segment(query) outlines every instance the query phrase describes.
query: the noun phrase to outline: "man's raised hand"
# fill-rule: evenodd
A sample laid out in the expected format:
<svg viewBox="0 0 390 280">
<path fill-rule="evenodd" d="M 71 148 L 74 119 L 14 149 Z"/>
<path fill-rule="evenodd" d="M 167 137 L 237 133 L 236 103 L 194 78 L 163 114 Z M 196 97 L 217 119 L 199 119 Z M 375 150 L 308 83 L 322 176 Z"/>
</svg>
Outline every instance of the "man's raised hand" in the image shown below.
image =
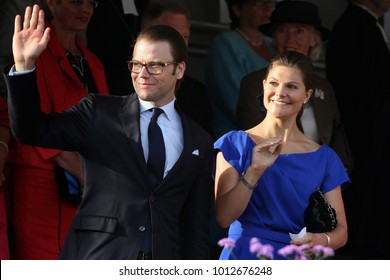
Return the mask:
<svg viewBox="0 0 390 280">
<path fill-rule="evenodd" d="M 15 69 L 17 72 L 26 71 L 33 69 L 37 58 L 46 49 L 50 36 L 50 29 L 45 27 L 44 12 L 40 9 L 38 5 L 34 5 L 33 9 L 29 6 L 26 8 L 24 17 L 23 28 L 21 25 L 21 16 L 17 15 L 15 18 L 15 26 L 13 40 L 13 53 L 15 64 Z"/>
</svg>

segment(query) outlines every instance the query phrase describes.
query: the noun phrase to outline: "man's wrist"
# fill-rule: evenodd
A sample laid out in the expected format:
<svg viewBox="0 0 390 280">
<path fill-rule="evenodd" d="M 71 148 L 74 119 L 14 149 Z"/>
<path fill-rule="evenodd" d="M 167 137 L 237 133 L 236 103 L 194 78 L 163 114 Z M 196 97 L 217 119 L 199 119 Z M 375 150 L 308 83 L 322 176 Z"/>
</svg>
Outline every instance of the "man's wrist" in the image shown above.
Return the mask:
<svg viewBox="0 0 390 280">
<path fill-rule="evenodd" d="M 15 67 L 15 65 L 13 65 L 10 70 L 9 72 L 9 76 L 13 76 L 27 74 L 32 72 L 36 69 L 35 68 L 34 66 L 31 70 L 23 71 L 17 71 Z"/>
</svg>

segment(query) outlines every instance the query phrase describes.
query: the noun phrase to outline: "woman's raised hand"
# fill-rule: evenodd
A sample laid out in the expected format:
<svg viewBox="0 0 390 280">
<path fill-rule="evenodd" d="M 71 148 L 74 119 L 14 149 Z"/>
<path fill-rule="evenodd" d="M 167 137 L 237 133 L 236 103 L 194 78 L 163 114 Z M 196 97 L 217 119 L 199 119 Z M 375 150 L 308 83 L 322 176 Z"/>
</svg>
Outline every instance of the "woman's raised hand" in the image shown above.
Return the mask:
<svg viewBox="0 0 390 280">
<path fill-rule="evenodd" d="M 15 64 L 15 70 L 18 72 L 32 70 L 36 60 L 46 47 L 50 38 L 50 29 L 45 27 L 44 12 L 40 9 L 38 5 L 34 5 L 32 9 L 29 5 L 25 11 L 23 26 L 21 24 L 21 16 L 17 15 L 15 18 L 15 25 L 12 49 L 13 47 L 13 53 Z"/>
<path fill-rule="evenodd" d="M 259 143 L 253 148 L 252 161 L 251 165 L 256 168 L 260 168 L 261 169 L 265 167 L 266 168 L 270 167 L 275 161 L 279 155 L 281 151 L 283 142 L 281 137 L 273 137 L 265 140 L 260 143 Z"/>
</svg>

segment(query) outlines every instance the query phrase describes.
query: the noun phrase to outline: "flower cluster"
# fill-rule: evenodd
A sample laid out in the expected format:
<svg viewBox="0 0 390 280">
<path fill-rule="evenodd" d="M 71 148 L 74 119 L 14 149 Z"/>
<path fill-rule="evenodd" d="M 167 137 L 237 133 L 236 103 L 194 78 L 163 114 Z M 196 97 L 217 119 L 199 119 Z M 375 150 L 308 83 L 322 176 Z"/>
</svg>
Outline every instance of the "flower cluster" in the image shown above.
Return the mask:
<svg viewBox="0 0 390 280">
<path fill-rule="evenodd" d="M 274 259 L 274 257 L 273 253 L 274 249 L 272 245 L 266 244 L 262 244 L 258 238 L 254 237 L 250 240 L 250 251 L 252 254 L 256 254 L 257 259 L 270 260 Z"/>
<path fill-rule="evenodd" d="M 282 256 L 288 259 L 295 260 L 321 260 L 329 258 L 334 256 L 334 252 L 332 248 L 323 246 L 321 245 L 317 245 L 311 248 L 309 245 L 305 244 L 299 246 L 291 244 L 279 249 L 277 253 Z M 254 237 L 250 241 L 249 245 L 249 249 L 252 254 L 255 254 L 258 259 L 263 260 L 273 260 L 274 256 L 273 252 L 274 250 L 273 246 L 269 244 L 262 244 L 258 238 Z M 224 238 L 218 241 L 218 246 L 228 248 L 233 259 L 237 259 L 232 251 L 235 247 L 235 240 L 228 238 Z"/>
<path fill-rule="evenodd" d="M 218 245 L 221 247 L 223 247 L 227 248 L 230 252 L 231 256 L 235 259 L 238 259 L 235 256 L 233 252 L 233 248 L 235 247 L 235 240 L 234 240 L 230 238 L 224 238 L 218 241 Z"/>
<path fill-rule="evenodd" d="M 322 260 L 334 256 L 334 252 L 332 248 L 323 246 L 321 245 L 317 245 L 312 248 L 310 248 L 310 246 L 306 244 L 300 245 L 301 246 L 291 244 L 286 246 L 282 248 L 278 251 L 279 255 L 283 256 L 289 259 L 302 260 Z"/>
</svg>

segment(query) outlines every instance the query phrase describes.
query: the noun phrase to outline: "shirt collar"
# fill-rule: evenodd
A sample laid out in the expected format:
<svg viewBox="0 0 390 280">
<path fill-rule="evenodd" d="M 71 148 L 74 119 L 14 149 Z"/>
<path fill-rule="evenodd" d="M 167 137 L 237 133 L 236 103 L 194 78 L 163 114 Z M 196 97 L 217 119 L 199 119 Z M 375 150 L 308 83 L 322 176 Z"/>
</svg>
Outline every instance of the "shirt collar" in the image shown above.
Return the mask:
<svg viewBox="0 0 390 280">
<path fill-rule="evenodd" d="M 176 98 L 174 98 L 171 102 L 161 107 L 160 108 L 165 111 L 164 112 L 168 119 L 168 120 L 172 120 L 175 113 L 176 113 L 175 110 L 174 103 L 175 105 Z M 151 102 L 142 100 L 139 97 L 140 109 L 140 113 L 142 114 L 147 111 L 155 107 Z"/>
</svg>

